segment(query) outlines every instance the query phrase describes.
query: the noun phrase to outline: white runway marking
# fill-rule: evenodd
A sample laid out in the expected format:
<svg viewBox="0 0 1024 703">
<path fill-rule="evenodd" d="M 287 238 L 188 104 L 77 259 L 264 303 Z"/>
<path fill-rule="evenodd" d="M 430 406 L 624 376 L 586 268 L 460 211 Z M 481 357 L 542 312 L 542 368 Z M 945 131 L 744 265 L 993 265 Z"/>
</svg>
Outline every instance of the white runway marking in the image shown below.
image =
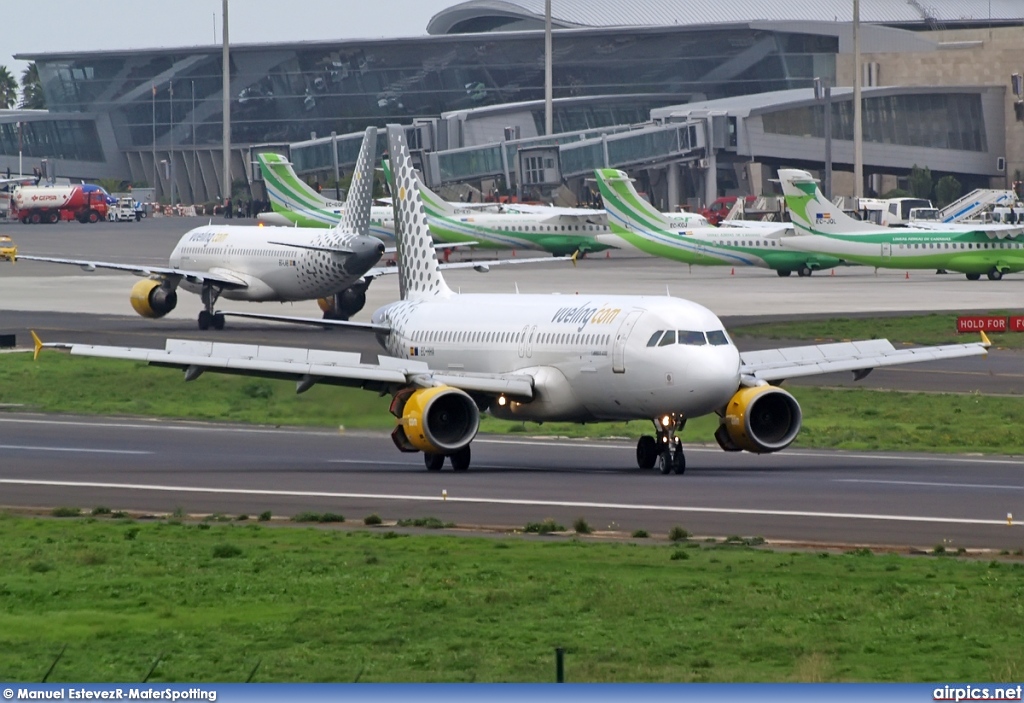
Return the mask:
<svg viewBox="0 0 1024 703">
<path fill-rule="evenodd" d="M 78 453 L 97 453 L 127 455 L 147 455 L 155 453 L 150 451 L 134 450 L 98 449 L 89 448 L 67 447 L 33 446 L 31 445 L 0 445 L 0 450 L 4 449 L 11 450 L 42 451 Z"/>
<path fill-rule="evenodd" d="M 955 488 L 978 489 L 1011 490 L 1024 490 L 1024 485 L 979 484 L 955 483 L 890 480 L 846 479 L 836 479 L 836 482 L 845 483 L 871 484 L 894 485 L 902 485 L 922 487 L 932 487 Z"/>
<path fill-rule="evenodd" d="M 470 497 L 427 495 L 375 494 L 251 489 L 92 482 L 57 481 L 17 479 L 0 479 L 0 485 L 52 486 L 66 488 L 94 488 L 162 492 L 182 492 L 208 494 L 323 498 L 428 502 L 439 503 L 444 502 L 501 505 L 633 510 L 641 511 L 763 516 L 772 517 L 827 518 L 846 520 L 864 520 L 971 525 L 1008 526 L 1004 519 L 951 518 L 932 516 L 917 516 L 806 511 L 654 505 L 573 501 L 553 501 L 526 499 L 506 499 Z"/>
</svg>

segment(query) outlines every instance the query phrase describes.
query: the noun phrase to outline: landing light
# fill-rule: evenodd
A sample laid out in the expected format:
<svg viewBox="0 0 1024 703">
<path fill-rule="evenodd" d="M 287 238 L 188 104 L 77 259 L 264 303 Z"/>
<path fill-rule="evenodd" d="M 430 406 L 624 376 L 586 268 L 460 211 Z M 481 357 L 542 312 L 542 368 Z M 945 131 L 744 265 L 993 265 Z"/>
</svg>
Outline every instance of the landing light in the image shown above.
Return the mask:
<svg viewBox="0 0 1024 703">
<path fill-rule="evenodd" d="M 671 417 L 667 415 L 661 418 L 661 423 L 664 427 L 668 427 L 671 423 Z"/>
<path fill-rule="evenodd" d="M 503 396 L 499 396 L 497 401 L 499 406 L 505 406 L 507 402 L 506 398 L 502 395 Z"/>
</svg>

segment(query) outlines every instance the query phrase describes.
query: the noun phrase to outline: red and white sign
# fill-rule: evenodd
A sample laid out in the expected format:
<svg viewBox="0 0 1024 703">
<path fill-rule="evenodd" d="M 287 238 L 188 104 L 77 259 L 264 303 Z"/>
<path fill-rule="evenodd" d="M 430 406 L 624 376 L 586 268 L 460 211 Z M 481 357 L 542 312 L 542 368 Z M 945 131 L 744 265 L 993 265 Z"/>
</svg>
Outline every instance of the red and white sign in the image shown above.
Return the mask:
<svg viewBox="0 0 1024 703">
<path fill-rule="evenodd" d="M 1014 332 L 1024 332 L 1024 316 L 1011 316 L 1009 319 L 1009 325 L 1008 330 Z"/>
<path fill-rule="evenodd" d="M 1006 332 L 1008 328 L 1006 317 L 984 316 L 962 316 L 957 318 L 957 333 L 976 332 Z"/>
</svg>

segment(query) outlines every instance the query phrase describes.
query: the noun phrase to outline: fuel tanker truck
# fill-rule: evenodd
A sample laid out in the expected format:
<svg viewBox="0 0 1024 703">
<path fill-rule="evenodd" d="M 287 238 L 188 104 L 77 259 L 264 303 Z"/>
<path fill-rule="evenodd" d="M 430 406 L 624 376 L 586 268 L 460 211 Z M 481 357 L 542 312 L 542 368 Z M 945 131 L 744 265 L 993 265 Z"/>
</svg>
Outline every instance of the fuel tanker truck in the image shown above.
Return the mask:
<svg viewBox="0 0 1024 703">
<path fill-rule="evenodd" d="M 106 220 L 108 212 L 108 194 L 101 186 L 85 184 L 79 185 L 36 186 L 21 186 L 15 189 L 11 198 L 11 215 L 25 224 L 56 223 L 61 220 L 77 220 L 83 223 L 93 223 Z"/>
</svg>

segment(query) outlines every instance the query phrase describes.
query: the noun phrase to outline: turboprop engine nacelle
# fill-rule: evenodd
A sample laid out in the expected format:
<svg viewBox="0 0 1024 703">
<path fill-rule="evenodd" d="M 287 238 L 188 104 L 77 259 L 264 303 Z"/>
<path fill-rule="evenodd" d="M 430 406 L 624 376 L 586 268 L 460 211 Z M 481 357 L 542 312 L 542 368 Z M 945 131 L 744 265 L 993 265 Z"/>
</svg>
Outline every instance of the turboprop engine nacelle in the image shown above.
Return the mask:
<svg viewBox="0 0 1024 703">
<path fill-rule="evenodd" d="M 405 389 L 396 394 L 391 406 L 391 411 L 398 419 L 399 423 L 391 435 L 397 447 L 404 452 L 422 451 L 437 454 L 452 454 L 469 444 L 475 436 L 479 427 L 479 411 L 477 405 L 466 392 L 448 385 L 422 389 Z"/>
<path fill-rule="evenodd" d="M 754 453 L 771 453 L 784 449 L 792 443 L 801 429 L 802 413 L 799 404 L 791 394 L 777 387 L 766 385 L 740 389 L 728 402 L 715 437 L 722 449 L 729 451 L 745 450 Z"/>
<path fill-rule="evenodd" d="M 148 318 L 161 318 L 173 310 L 177 303 L 177 295 L 175 290 L 164 288 L 161 280 L 145 279 L 136 283 L 132 288 L 130 296 L 130 301 L 133 308 L 139 315 Z"/>
</svg>

